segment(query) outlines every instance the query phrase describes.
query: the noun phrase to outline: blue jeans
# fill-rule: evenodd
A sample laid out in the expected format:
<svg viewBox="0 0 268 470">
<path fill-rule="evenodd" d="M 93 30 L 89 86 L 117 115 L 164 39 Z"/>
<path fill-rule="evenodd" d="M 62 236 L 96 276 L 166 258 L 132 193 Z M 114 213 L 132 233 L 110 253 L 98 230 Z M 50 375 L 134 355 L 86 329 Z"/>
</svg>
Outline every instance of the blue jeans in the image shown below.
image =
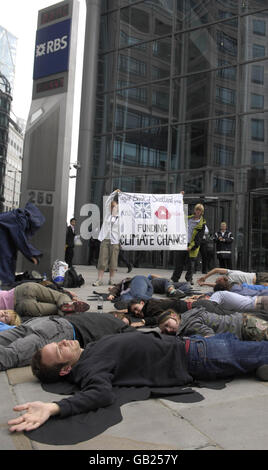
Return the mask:
<svg viewBox="0 0 268 470">
<path fill-rule="evenodd" d="M 200 379 L 208 379 L 225 378 L 234 376 L 247 374 L 253 372 L 260 366 L 264 364 L 268 364 L 268 341 L 241 341 L 234 335 L 230 333 L 222 333 L 206 338 L 199 336 L 194 336 L 190 337 L 190 345 L 188 353 L 188 371 L 193 378 Z"/>
<path fill-rule="evenodd" d="M 124 294 L 121 294 L 120 299 L 123 301 L 128 301 L 133 299 L 140 298 L 146 300 L 150 299 L 152 297 L 153 293 L 153 287 L 151 281 L 145 276 L 144 276 L 139 275 L 134 277 L 131 281 L 130 286 L 130 291 Z"/>
</svg>

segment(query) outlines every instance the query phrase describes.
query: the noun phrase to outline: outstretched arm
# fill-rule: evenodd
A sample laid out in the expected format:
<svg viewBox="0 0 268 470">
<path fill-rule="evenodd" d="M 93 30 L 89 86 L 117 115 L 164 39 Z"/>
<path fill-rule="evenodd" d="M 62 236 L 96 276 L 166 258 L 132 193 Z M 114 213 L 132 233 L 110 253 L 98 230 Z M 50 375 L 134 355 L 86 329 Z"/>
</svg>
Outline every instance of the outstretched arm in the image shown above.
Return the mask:
<svg viewBox="0 0 268 470">
<path fill-rule="evenodd" d="M 227 275 L 227 269 L 223 268 L 214 268 L 206 274 L 197 280 L 198 284 L 200 285 L 204 285 L 206 279 L 211 276 L 215 274 Z M 213 284 L 205 284 L 211 286 L 215 284 Z"/>
<path fill-rule="evenodd" d="M 37 402 L 31 402 L 24 404 L 15 406 L 13 411 L 25 411 L 27 412 L 17 418 L 8 421 L 9 429 L 11 432 L 18 431 L 16 432 L 26 431 L 30 431 L 35 429 L 39 427 L 47 421 L 50 417 L 54 415 L 59 414 L 60 410 L 59 406 L 55 403 L 48 403 L 36 401 Z"/>
</svg>

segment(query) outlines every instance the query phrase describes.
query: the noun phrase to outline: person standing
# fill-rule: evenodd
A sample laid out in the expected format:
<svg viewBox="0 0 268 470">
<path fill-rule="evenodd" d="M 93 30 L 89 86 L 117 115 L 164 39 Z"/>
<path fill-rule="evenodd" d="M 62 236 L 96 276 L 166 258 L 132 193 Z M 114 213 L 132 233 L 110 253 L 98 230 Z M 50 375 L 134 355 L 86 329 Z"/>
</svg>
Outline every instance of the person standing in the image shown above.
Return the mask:
<svg viewBox="0 0 268 470">
<path fill-rule="evenodd" d="M 216 251 L 217 257 L 219 261 L 220 268 L 232 269 L 232 250 L 231 252 L 232 243 L 234 239 L 232 234 L 228 229 L 227 231 L 227 226 L 226 222 L 221 222 L 219 231 L 215 233 L 214 237 L 214 241 L 216 244 Z"/>
<path fill-rule="evenodd" d="M 110 203 L 110 198 L 107 202 L 110 207 L 110 213 L 105 218 L 99 236 L 99 240 L 101 241 L 100 248 L 98 263 L 97 267 L 98 271 L 98 279 L 91 285 L 96 286 L 103 285 L 103 279 L 105 271 L 108 266 L 109 270 L 110 276 L 109 285 L 114 285 L 114 278 L 115 274 L 118 264 L 118 259 L 120 246 L 119 243 L 119 227 L 118 204 L 118 194 L 114 195 L 114 193 L 112 193 L 113 200 Z M 116 192 L 118 193 L 118 189 Z"/>
<path fill-rule="evenodd" d="M 66 238 L 65 257 L 65 262 L 68 264 L 69 268 L 72 267 L 72 263 L 74 252 L 74 242 L 76 233 L 75 232 L 76 219 L 75 218 L 71 218 L 70 220 L 70 224 L 67 228 L 66 234 Z"/>
<path fill-rule="evenodd" d="M 175 255 L 175 268 L 172 275 L 171 280 L 174 282 L 178 282 L 182 273 L 184 266 L 186 267 L 186 271 L 185 278 L 187 282 L 193 283 L 193 272 L 194 264 L 198 255 L 200 247 L 200 244 L 203 238 L 206 224 L 206 220 L 204 218 L 204 206 L 201 204 L 196 204 L 194 208 L 194 213 L 188 217 L 188 246 L 187 250 L 177 251 Z"/>
</svg>

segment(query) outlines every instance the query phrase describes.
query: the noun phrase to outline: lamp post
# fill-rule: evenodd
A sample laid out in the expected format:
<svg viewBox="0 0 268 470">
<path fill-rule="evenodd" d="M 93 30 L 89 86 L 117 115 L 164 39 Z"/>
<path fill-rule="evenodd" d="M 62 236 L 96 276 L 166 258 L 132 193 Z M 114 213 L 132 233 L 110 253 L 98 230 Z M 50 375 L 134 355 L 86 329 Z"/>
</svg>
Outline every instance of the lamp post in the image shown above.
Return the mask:
<svg viewBox="0 0 268 470">
<path fill-rule="evenodd" d="M 20 170 L 8 170 L 8 173 L 14 173 L 13 191 L 12 200 L 12 209 L 14 209 L 15 205 L 15 198 L 16 182 L 16 177 L 17 173 L 22 173 L 22 171 Z"/>
</svg>

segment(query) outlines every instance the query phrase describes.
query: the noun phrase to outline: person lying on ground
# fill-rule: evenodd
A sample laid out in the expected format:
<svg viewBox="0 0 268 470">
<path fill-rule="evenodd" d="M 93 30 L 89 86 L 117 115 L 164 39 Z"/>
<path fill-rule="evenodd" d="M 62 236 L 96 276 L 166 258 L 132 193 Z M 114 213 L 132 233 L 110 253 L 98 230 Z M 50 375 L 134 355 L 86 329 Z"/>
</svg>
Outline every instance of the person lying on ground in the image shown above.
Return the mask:
<svg viewBox="0 0 268 470">
<path fill-rule="evenodd" d="M 147 300 L 151 298 L 153 294 L 153 287 L 151 281 L 145 276 L 141 275 L 137 275 L 132 278 L 127 278 L 123 280 L 119 283 L 109 289 L 109 296 L 106 298 L 109 300 L 113 300 L 116 298 L 121 301 L 126 302 L 130 300 L 139 296 Z"/>
<path fill-rule="evenodd" d="M 215 303 L 221 306 L 225 309 L 238 312 L 255 312 L 257 311 L 268 312 L 268 296 L 257 296 L 253 297 L 241 295 L 235 292 L 223 291 L 220 290 L 213 293 L 210 297 L 210 301 Z"/>
<path fill-rule="evenodd" d="M 190 284 L 186 283 L 173 283 L 167 279 L 158 277 L 153 275 L 149 275 L 148 277 L 140 275 L 138 275 L 131 278 L 127 278 L 123 280 L 119 283 L 114 286 L 109 288 L 109 295 L 107 299 L 112 301 L 116 299 L 125 302 L 137 297 L 137 296 L 146 300 L 150 299 L 154 293 L 159 294 L 165 294 L 170 297 L 179 298 L 185 297 L 185 292 L 174 285 L 180 285 L 185 291 L 188 285 L 188 292 L 191 288 Z"/>
<path fill-rule="evenodd" d="M 243 288 L 247 288 L 252 290 L 263 291 L 261 290 L 266 291 L 268 290 L 268 285 L 262 285 L 264 284 L 260 285 L 256 284 L 255 285 L 244 283 L 242 285 Z"/>
<path fill-rule="evenodd" d="M 12 368 L 25 366 L 30 364 L 33 355 L 36 351 L 52 341 L 58 342 L 64 339 L 70 340 L 77 339 L 81 347 L 85 347 L 88 343 L 99 340 L 105 335 L 135 331 L 135 329 L 127 324 L 121 319 L 106 313 L 101 314 L 93 312 L 68 314 L 64 317 L 57 316 L 41 317 L 35 318 L 28 320 L 19 326 L 0 332 L 0 371 L 6 370 Z"/>
<path fill-rule="evenodd" d="M 244 286 L 243 284 L 231 283 L 226 276 L 222 276 L 217 279 L 214 287 L 214 291 L 224 290 L 237 293 L 241 295 L 255 297 L 253 296 L 262 295 L 268 295 L 268 288 L 266 289 L 265 290 L 265 286 L 258 286 L 263 288 L 261 289 L 256 289 Z"/>
<path fill-rule="evenodd" d="M 135 298 L 137 299 L 133 299 L 129 302 L 128 309 L 129 314 L 134 316 L 140 319 L 135 326 L 137 327 L 146 326 L 157 326 L 158 320 L 158 315 L 164 311 L 168 309 L 173 309 L 179 313 L 187 311 L 188 307 L 186 301 L 174 299 L 157 299 L 153 298 L 146 301 L 140 298 Z"/>
<path fill-rule="evenodd" d="M 259 284 L 268 285 L 268 272 L 256 272 L 258 273 L 250 272 L 244 272 L 236 270 L 231 270 L 223 268 L 214 268 L 206 274 L 198 279 L 197 281 L 200 286 L 205 285 L 209 286 L 214 287 L 215 283 L 206 283 L 206 279 L 213 275 L 218 274 L 226 276 L 231 283 L 235 283 L 240 284 L 244 283 L 253 284 Z"/>
<path fill-rule="evenodd" d="M 268 320 L 263 319 L 261 315 L 256 316 L 252 314 L 236 312 L 228 315 L 219 315 L 205 310 L 205 308 L 195 308 L 186 312 L 181 315 L 172 310 L 168 310 L 159 315 L 158 319 L 158 323 L 161 333 L 166 334 L 174 334 L 184 336 L 200 335 L 206 337 L 220 333 L 230 332 L 237 336 L 239 340 L 256 341 L 268 340 Z"/>
<path fill-rule="evenodd" d="M 39 283 L 31 282 L 25 282 L 12 289 L 0 291 L 0 309 L 5 310 L 13 310 L 22 317 L 42 316 L 53 315 L 64 315 L 65 313 L 82 312 L 88 310 L 90 306 L 86 303 L 78 300 L 72 300 L 70 294 L 52 289 L 44 286 Z"/>
<path fill-rule="evenodd" d="M 52 343 L 47 345 L 35 354 L 32 363 L 33 374 L 43 382 L 59 381 L 60 378 L 65 379 L 78 386 L 80 391 L 71 396 L 55 402 L 30 402 L 15 406 L 14 411 L 26 411 L 22 415 L 8 421 L 10 432 L 31 431 L 44 424 L 51 416 L 58 416 L 62 418 L 87 412 L 111 405 L 115 400 L 113 386 L 134 386 L 162 387 L 183 386 L 191 384 L 195 380 L 214 380 L 218 378 L 241 376 L 255 372 L 257 378 L 268 381 L 268 341 L 240 341 L 234 335 L 227 333 L 216 335 L 206 338 L 199 336 L 183 339 L 178 337 L 154 333 L 130 333 L 126 335 L 113 335 L 107 336 L 94 343 L 88 344 L 83 350 L 77 340 L 64 340 L 58 343 Z"/>
<path fill-rule="evenodd" d="M 21 323 L 21 319 L 19 315 L 13 310 L 0 310 L 0 332 L 9 329 L 13 328 L 20 325 Z"/>
</svg>

